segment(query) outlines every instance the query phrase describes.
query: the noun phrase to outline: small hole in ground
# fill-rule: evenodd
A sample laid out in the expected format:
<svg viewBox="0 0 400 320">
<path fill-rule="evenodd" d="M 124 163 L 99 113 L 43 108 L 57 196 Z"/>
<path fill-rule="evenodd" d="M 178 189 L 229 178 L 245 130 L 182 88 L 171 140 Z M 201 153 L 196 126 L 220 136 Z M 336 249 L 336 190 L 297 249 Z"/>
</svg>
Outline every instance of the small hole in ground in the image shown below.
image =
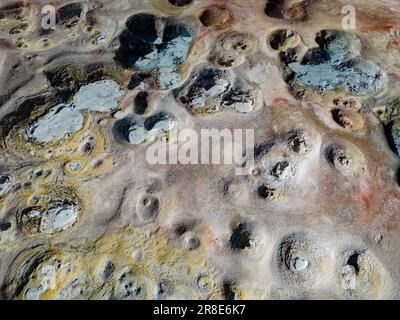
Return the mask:
<svg viewBox="0 0 400 320">
<path fill-rule="evenodd" d="M 186 6 L 192 3 L 194 1 L 192 0 L 168 0 L 169 3 L 174 6 L 181 7 Z"/>
<path fill-rule="evenodd" d="M 134 102 L 134 112 L 137 114 L 142 115 L 145 113 L 148 106 L 148 93 L 144 91 L 142 91 L 137 94 L 137 95 Z"/>
<path fill-rule="evenodd" d="M 283 10 L 282 5 L 283 1 L 281 0 L 272 0 L 274 1 L 269 1 L 266 3 L 265 12 L 266 15 L 272 18 L 282 19 L 284 18 L 283 14 Z"/>
<path fill-rule="evenodd" d="M 233 249 L 238 249 L 242 250 L 247 248 L 251 248 L 251 233 L 246 224 L 244 223 L 240 223 L 233 231 L 230 238 L 230 247 Z"/>
<path fill-rule="evenodd" d="M 224 282 L 223 284 L 222 291 L 223 297 L 227 300 L 235 300 L 236 298 L 236 294 L 233 288 L 233 284 L 230 282 Z"/>
<path fill-rule="evenodd" d="M 271 199 L 273 198 L 275 193 L 275 189 L 269 187 L 265 185 L 261 185 L 258 189 L 258 191 L 257 191 L 259 196 L 264 199 Z"/>
<path fill-rule="evenodd" d="M 230 20 L 231 16 L 231 15 L 230 11 L 224 8 L 217 7 L 213 7 L 208 9 L 203 12 L 199 18 L 201 23 L 205 26 L 208 27 L 214 27 L 221 26 L 225 24 Z"/>
<path fill-rule="evenodd" d="M 0 223 L 0 232 L 6 231 L 11 227 L 11 223 L 10 222 L 6 222 L 4 223 Z"/>
<path fill-rule="evenodd" d="M 359 253 L 355 252 L 349 258 L 347 262 L 347 264 L 353 267 L 354 267 L 357 276 L 359 274 L 360 268 L 358 262 Z"/>
</svg>

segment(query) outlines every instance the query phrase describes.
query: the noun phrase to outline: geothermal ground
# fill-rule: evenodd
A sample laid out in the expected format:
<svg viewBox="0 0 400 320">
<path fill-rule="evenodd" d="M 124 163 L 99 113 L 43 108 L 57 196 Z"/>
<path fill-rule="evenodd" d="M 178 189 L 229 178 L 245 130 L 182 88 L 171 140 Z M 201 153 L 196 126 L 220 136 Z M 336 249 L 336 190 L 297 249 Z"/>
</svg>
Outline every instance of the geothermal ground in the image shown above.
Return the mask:
<svg viewBox="0 0 400 320">
<path fill-rule="evenodd" d="M 0 1 L 0 299 L 400 299 L 400 161 L 400 1 L 266 0 L 199 1 L 195 0 L 103 0 L 61 1 Z M 243 163 L 208 164 L 193 161 L 192 148 L 172 134 L 185 128 L 199 133 L 203 129 L 225 130 L 225 135 L 238 129 L 254 132 L 254 148 L 243 154 Z M 174 146 L 187 148 L 189 157 L 156 165 L 149 160 L 147 151 L 162 141 L 171 160 Z M 247 171 L 238 176 L 237 169 Z"/>
</svg>

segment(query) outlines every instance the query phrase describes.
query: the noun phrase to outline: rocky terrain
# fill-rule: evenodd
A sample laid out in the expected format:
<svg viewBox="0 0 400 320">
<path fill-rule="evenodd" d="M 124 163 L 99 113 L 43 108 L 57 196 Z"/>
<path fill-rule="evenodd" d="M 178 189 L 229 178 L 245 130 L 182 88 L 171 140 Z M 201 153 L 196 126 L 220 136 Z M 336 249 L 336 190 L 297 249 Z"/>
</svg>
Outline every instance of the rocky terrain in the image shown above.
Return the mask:
<svg viewBox="0 0 400 320">
<path fill-rule="evenodd" d="M 400 2 L 395 0 L 220 0 L 112 0 L 52 1 L 18 1 L 0 0 L 0 299 L 400 299 L 400 170 Z M 171 132 L 177 129 L 243 129 L 254 130 L 254 163 L 245 175 L 236 175 L 237 164 L 150 164 L 145 154 L 158 141 L 178 145 Z M 355 27 L 346 28 L 344 6 L 355 8 Z"/>
</svg>

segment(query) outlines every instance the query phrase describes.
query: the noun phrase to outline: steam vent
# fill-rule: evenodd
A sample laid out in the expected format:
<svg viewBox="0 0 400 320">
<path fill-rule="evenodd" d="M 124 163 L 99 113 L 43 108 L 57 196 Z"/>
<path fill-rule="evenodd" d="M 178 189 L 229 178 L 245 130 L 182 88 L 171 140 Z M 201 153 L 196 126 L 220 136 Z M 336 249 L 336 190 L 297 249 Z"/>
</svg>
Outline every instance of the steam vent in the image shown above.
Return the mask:
<svg viewBox="0 0 400 320">
<path fill-rule="evenodd" d="M 91 0 L 0 1 L 0 300 L 97 299 L 113 300 L 194 299 L 224 300 L 363 299 L 400 299 L 400 1 L 394 0 Z"/>
</svg>

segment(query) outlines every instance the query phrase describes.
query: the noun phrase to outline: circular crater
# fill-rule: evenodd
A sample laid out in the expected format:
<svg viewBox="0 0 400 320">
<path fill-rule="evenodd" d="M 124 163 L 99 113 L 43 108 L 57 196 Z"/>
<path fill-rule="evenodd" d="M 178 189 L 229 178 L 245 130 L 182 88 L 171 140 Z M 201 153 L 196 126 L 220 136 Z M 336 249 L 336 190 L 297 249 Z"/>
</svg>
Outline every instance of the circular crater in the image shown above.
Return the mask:
<svg viewBox="0 0 400 320">
<path fill-rule="evenodd" d="M 39 247 L 40 248 L 32 248 L 21 251 L 16 257 L 8 268 L 4 282 L 6 284 L 4 293 L 7 299 L 14 299 L 18 297 L 23 291 L 25 287 L 29 281 L 31 276 L 42 262 L 51 257 L 52 252 L 48 250 L 43 250 Z"/>
<path fill-rule="evenodd" d="M 155 130 L 163 133 L 167 133 L 171 131 L 175 126 L 176 125 L 176 121 L 175 116 L 168 112 L 161 111 L 161 112 L 155 114 L 147 118 L 144 122 L 144 126 L 146 130 L 150 132 L 150 131 Z"/>
<path fill-rule="evenodd" d="M 126 142 L 132 145 L 140 145 L 148 142 L 152 142 L 157 139 L 167 136 L 177 125 L 177 120 L 175 116 L 168 112 L 161 111 L 148 117 L 143 121 L 136 120 L 132 117 L 126 117 L 121 119 L 116 122 L 113 128 L 114 137 L 119 141 Z"/>
<path fill-rule="evenodd" d="M 182 236 L 182 240 L 183 246 L 186 250 L 193 250 L 197 249 L 200 245 L 200 240 L 196 233 L 193 231 L 187 231 L 189 232 L 185 232 Z"/>
<path fill-rule="evenodd" d="M 117 141 L 128 143 L 132 145 L 139 145 L 145 142 L 147 138 L 147 132 L 143 126 L 143 125 L 139 123 L 134 119 L 130 117 L 125 118 L 121 119 L 116 122 L 113 128 L 113 132 L 115 137 Z"/>
<path fill-rule="evenodd" d="M 308 152 L 309 150 L 309 146 L 304 133 L 302 130 L 294 130 L 288 134 L 288 138 L 287 139 L 288 143 L 288 147 L 292 152 L 300 154 L 304 154 Z"/>
<path fill-rule="evenodd" d="M 253 86 L 244 79 L 238 77 L 229 69 L 220 69 L 206 67 L 202 69 L 193 71 L 191 76 L 187 83 L 177 91 L 176 96 L 177 100 L 183 105 L 193 114 L 202 114 L 218 112 L 223 109 L 230 109 L 240 113 L 250 113 L 259 107 L 261 103 L 261 92 L 258 88 Z"/>
<path fill-rule="evenodd" d="M 130 17 L 126 22 L 126 26 L 129 31 L 133 34 L 137 36 L 138 38 L 146 43 L 150 43 L 151 44 L 155 42 L 158 37 L 157 27 L 156 25 L 160 19 L 155 16 L 151 14 L 144 13 L 140 13 Z M 136 39 L 136 37 L 132 37 L 132 41 Z"/>
<path fill-rule="evenodd" d="M 352 162 L 345 154 L 345 152 L 341 147 L 336 145 L 331 145 L 333 146 L 328 147 L 326 151 L 326 158 L 329 163 L 336 167 L 343 166 L 350 166 Z"/>
<path fill-rule="evenodd" d="M 264 229 L 258 224 L 254 221 L 249 219 L 241 218 L 235 218 L 230 224 L 230 232 L 228 241 L 227 245 L 230 251 L 236 254 L 241 255 L 246 254 L 246 259 L 249 258 L 257 260 L 261 258 L 265 255 L 265 251 L 267 240 L 267 235 Z"/>
<path fill-rule="evenodd" d="M 201 293 L 201 294 L 209 295 L 215 286 L 215 284 L 209 276 L 205 275 L 202 275 L 198 277 L 197 282 L 197 286 Z"/>
<path fill-rule="evenodd" d="M 149 104 L 148 99 L 148 93 L 145 91 L 140 91 L 136 96 L 134 102 L 134 112 L 139 115 L 141 115 L 145 114 Z"/>
<path fill-rule="evenodd" d="M 212 7 L 203 11 L 199 18 L 200 21 L 204 26 L 209 27 L 219 27 L 227 24 L 231 18 L 231 12 L 227 9 L 223 7 Z"/>
<path fill-rule="evenodd" d="M 211 52 L 210 60 L 215 64 L 222 67 L 235 67 L 241 65 L 245 60 L 245 56 L 249 55 L 255 51 L 258 46 L 258 42 L 257 38 L 253 35 L 246 33 L 241 33 L 232 32 L 220 36 L 217 40 L 216 46 L 212 53 Z"/>
<path fill-rule="evenodd" d="M 273 31 L 268 38 L 268 42 L 270 46 L 273 50 L 279 51 L 286 50 L 290 48 L 294 48 L 300 44 L 301 43 L 301 39 L 299 35 L 295 32 L 291 30 L 283 29 L 279 29 L 274 31 Z"/>
<path fill-rule="evenodd" d="M 153 222 L 157 217 L 159 212 L 160 206 L 160 202 L 158 198 L 152 195 L 146 194 L 138 197 L 137 201 L 135 206 L 137 215 L 141 222 Z"/>
<path fill-rule="evenodd" d="M 362 108 L 362 103 L 359 101 L 352 98 L 342 97 L 340 97 L 333 100 L 333 103 L 337 108 L 342 109 L 346 109 L 356 111 L 360 111 Z"/>
<path fill-rule="evenodd" d="M 283 281 L 289 285 L 294 286 L 298 286 L 298 289 L 307 289 L 307 287 L 313 285 L 322 275 L 322 266 L 324 263 L 324 258 L 323 254 L 313 241 L 304 233 L 299 232 L 286 235 L 281 239 L 277 247 L 274 262 Z"/>
<path fill-rule="evenodd" d="M 235 251 L 240 250 L 250 249 L 252 248 L 254 244 L 254 240 L 253 240 L 251 227 L 247 226 L 249 225 L 245 223 L 239 223 L 232 231 L 229 241 L 229 246 L 231 249 Z"/>
<path fill-rule="evenodd" d="M 62 26 L 67 28 L 71 28 L 77 25 L 80 21 L 83 10 L 81 4 L 77 2 L 73 3 L 71 3 L 66 5 L 59 8 L 56 13 L 56 17 L 57 25 Z"/>
<path fill-rule="evenodd" d="M 357 175 L 364 166 L 364 161 L 363 154 L 356 148 L 350 145 L 343 145 L 338 143 L 334 143 L 325 148 L 325 158 L 331 166 L 343 174 L 347 176 Z"/>
<path fill-rule="evenodd" d="M 221 292 L 224 299 L 227 300 L 237 300 L 238 298 L 238 292 L 237 285 L 235 281 L 226 280 L 224 281 L 223 282 L 221 288 Z"/>
<path fill-rule="evenodd" d="M 294 20 L 304 20 L 307 16 L 307 0 L 267 0 L 265 8 L 265 14 L 269 17 L 277 19 Z"/>
<path fill-rule="evenodd" d="M 271 200 L 275 199 L 277 194 L 277 190 L 265 184 L 263 184 L 258 187 L 257 192 L 258 196 L 266 200 Z"/>
<path fill-rule="evenodd" d="M 16 19 L 14 20 L 22 19 L 25 8 L 29 8 L 29 4 L 25 1 L 15 1 L 17 2 L 12 2 L 7 4 L 0 7 L 0 19 L 4 19 L 6 18 L 12 20 Z"/>
<path fill-rule="evenodd" d="M 362 249 L 351 249 L 345 251 L 340 258 L 337 271 L 338 281 L 341 288 L 348 298 L 359 299 L 379 299 L 383 293 L 386 286 L 385 272 L 379 261 L 368 250 Z"/>
<path fill-rule="evenodd" d="M 80 213 L 80 208 L 76 203 L 68 201 L 55 201 L 45 207 L 37 207 L 27 208 L 22 211 L 18 219 L 18 224 L 23 232 L 27 234 L 38 234 L 53 235 L 70 229 L 78 220 Z"/>
</svg>

